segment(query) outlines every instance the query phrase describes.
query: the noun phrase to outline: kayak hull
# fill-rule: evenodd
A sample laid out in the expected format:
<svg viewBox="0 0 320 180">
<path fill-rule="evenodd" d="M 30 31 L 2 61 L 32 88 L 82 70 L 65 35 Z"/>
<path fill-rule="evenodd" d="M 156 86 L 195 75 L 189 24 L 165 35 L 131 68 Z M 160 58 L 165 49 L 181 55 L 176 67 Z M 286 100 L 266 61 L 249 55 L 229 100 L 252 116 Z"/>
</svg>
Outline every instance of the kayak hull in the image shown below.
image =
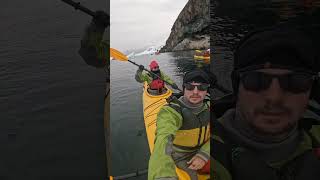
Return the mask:
<svg viewBox="0 0 320 180">
<path fill-rule="evenodd" d="M 156 96 L 149 94 L 147 90 L 148 88 L 148 84 L 144 82 L 143 96 L 143 100 L 144 120 L 145 126 L 150 152 L 151 153 L 153 152 L 155 136 L 156 128 L 156 123 L 157 115 L 163 105 L 167 104 L 166 99 L 172 95 L 172 90 L 168 89 L 166 93 L 162 95 Z M 176 168 L 176 172 L 179 178 L 179 180 L 191 180 L 188 174 L 182 170 Z M 198 175 L 198 179 L 201 180 L 205 180 L 209 178 L 209 175 Z"/>
</svg>

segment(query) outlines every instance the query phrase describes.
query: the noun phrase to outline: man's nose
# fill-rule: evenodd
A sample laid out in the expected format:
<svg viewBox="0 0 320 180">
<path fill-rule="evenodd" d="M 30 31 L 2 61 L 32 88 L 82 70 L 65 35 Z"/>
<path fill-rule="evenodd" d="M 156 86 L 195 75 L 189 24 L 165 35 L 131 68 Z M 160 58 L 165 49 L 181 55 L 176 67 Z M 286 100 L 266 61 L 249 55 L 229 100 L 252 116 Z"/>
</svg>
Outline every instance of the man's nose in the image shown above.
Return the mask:
<svg viewBox="0 0 320 180">
<path fill-rule="evenodd" d="M 270 86 L 265 90 L 264 94 L 266 98 L 272 101 L 277 101 L 281 100 L 284 96 L 285 91 L 281 88 L 279 80 L 274 78 L 275 79 L 272 79 Z"/>
<path fill-rule="evenodd" d="M 197 86 L 196 85 L 193 91 L 193 93 L 198 93 L 198 91 L 199 91 Z"/>
</svg>

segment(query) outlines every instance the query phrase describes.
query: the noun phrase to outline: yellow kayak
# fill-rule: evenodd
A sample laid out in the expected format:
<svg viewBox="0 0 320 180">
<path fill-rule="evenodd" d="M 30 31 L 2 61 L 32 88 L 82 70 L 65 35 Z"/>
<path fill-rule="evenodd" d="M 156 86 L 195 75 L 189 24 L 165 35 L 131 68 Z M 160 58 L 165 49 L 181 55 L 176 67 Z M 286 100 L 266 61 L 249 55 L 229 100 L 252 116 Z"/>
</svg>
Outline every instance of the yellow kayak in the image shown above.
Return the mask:
<svg viewBox="0 0 320 180">
<path fill-rule="evenodd" d="M 210 56 L 198 56 L 194 55 L 194 59 L 197 60 L 210 60 Z"/>
<path fill-rule="evenodd" d="M 145 81 L 144 85 L 143 94 L 143 101 L 144 119 L 147 137 L 150 150 L 151 154 L 152 153 L 154 146 L 155 133 L 156 129 L 156 124 L 157 114 L 163 105 L 167 104 L 166 99 L 167 98 L 172 95 L 172 90 L 168 88 L 167 92 L 164 94 L 156 96 L 154 95 L 149 94 L 147 90 L 148 89 L 148 85 Z M 188 174 L 182 170 L 176 168 L 176 172 L 179 177 L 179 180 L 191 180 Z M 207 180 L 209 177 L 209 175 L 198 175 L 198 179 L 201 180 Z"/>
</svg>

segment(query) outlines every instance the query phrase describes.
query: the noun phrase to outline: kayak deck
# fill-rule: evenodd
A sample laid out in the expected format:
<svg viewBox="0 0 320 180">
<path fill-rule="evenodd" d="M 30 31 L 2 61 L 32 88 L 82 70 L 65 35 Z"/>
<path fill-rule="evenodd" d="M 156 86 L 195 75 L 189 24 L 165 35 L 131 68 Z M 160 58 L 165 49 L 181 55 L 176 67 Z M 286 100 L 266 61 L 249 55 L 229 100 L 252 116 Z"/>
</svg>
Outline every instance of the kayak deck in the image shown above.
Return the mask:
<svg viewBox="0 0 320 180">
<path fill-rule="evenodd" d="M 144 84 L 143 99 L 143 100 L 144 120 L 148 141 L 150 152 L 152 152 L 153 151 L 155 135 L 156 127 L 156 123 L 157 115 L 163 105 L 167 104 L 166 99 L 167 98 L 171 96 L 172 92 L 172 90 L 168 89 L 166 93 L 161 95 L 156 96 L 154 95 L 149 94 L 147 90 L 149 88 L 148 87 L 147 83 Z"/>
<path fill-rule="evenodd" d="M 166 98 L 170 97 L 172 94 L 172 90 L 168 88 L 167 92 L 164 94 L 156 96 L 154 95 L 149 94 L 147 90 L 148 89 L 148 85 L 146 82 L 144 83 L 143 98 L 144 120 L 146 131 L 149 147 L 151 153 L 153 152 L 155 136 L 157 115 L 163 105 L 167 104 Z M 179 177 L 179 180 L 190 180 L 190 178 L 188 174 L 182 170 L 176 168 L 176 172 Z M 198 175 L 198 179 L 201 180 L 205 180 L 209 178 L 209 176 L 207 175 Z"/>
</svg>

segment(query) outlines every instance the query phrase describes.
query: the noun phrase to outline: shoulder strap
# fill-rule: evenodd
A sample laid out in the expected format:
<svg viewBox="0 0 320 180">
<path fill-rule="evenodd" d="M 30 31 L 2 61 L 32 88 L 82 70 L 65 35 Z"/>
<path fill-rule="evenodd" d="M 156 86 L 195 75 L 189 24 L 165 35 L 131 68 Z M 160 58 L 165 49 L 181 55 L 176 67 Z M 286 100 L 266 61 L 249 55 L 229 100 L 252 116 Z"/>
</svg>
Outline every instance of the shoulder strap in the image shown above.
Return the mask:
<svg viewBox="0 0 320 180">
<path fill-rule="evenodd" d="M 173 103 L 170 103 L 166 105 L 172 108 L 178 112 L 180 114 L 182 114 L 182 108 L 178 105 Z"/>
<path fill-rule="evenodd" d="M 178 100 L 175 96 L 171 95 L 171 96 L 166 99 L 166 100 L 168 104 L 164 105 L 167 106 L 168 106 L 172 108 L 178 112 L 178 113 L 182 114 L 182 109 Z"/>
</svg>

